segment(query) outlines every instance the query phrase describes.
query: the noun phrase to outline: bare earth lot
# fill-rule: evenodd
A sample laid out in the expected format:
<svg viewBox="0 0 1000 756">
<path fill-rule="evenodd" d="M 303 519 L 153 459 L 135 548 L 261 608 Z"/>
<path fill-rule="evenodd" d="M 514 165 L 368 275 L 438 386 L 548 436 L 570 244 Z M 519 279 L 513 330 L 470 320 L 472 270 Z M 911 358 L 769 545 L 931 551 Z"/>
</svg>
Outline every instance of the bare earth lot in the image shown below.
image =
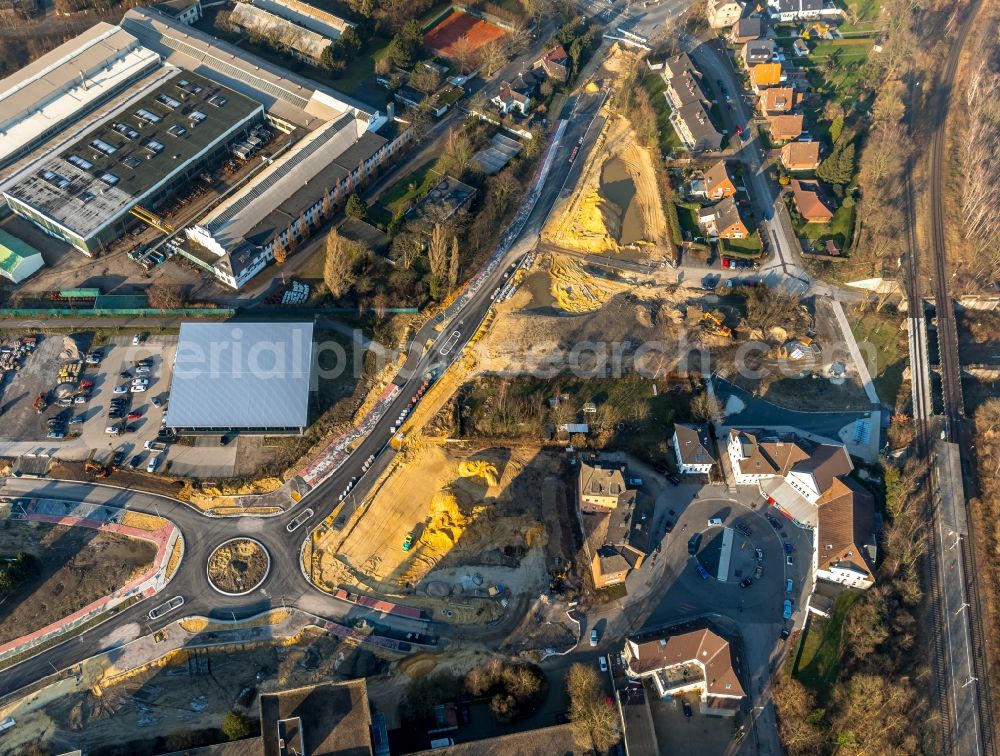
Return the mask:
<svg viewBox="0 0 1000 756">
<path fill-rule="evenodd" d="M 36 579 L 0 600 L 0 643 L 5 643 L 68 615 L 125 584 L 133 576 L 149 568 L 157 552 L 152 543 L 88 529 L 11 521 L 4 521 L 0 528 L 0 555 L 6 556 L 25 551 L 39 557 L 41 572 Z"/>
</svg>

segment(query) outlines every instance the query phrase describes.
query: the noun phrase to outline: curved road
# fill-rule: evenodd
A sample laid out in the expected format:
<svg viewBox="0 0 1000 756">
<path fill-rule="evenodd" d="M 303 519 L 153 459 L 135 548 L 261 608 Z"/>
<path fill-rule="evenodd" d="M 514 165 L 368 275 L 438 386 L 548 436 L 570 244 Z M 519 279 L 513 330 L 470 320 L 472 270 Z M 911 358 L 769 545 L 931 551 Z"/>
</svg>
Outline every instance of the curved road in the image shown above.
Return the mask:
<svg viewBox="0 0 1000 756">
<path fill-rule="evenodd" d="M 101 503 L 168 518 L 180 529 L 185 541 L 185 556 L 169 584 L 155 599 L 138 603 L 103 623 L 0 672 L 0 695 L 6 695 L 47 675 L 54 668 L 63 669 L 123 642 L 122 638 L 152 632 L 184 615 L 198 614 L 219 619 L 242 619 L 281 604 L 340 621 L 365 617 L 400 633 L 413 632 L 447 634 L 449 629 L 428 621 L 391 617 L 334 599 L 310 584 L 300 567 L 300 548 L 314 526 L 341 505 L 337 498 L 351 479 L 359 479 L 341 514 L 348 515 L 395 454 L 387 445 L 394 422 L 420 386 L 427 371 L 446 367 L 469 341 L 491 306 L 493 290 L 505 283 L 510 270 L 535 246 L 541 227 L 572 168 L 585 158 L 597 136 L 589 130 L 603 96 L 584 94 L 569 100 L 563 115 L 568 122 L 562 139 L 555 147 L 551 170 L 515 241 L 475 294 L 447 318 L 443 328 L 435 330 L 436 320 L 428 324 L 412 339 L 409 357 L 395 382 L 401 390 L 377 423 L 335 472 L 305 495 L 290 513 L 274 518 L 248 517 L 212 518 L 181 502 L 161 496 L 90 483 L 7 478 L 0 485 L 0 495 Z M 248 596 L 228 597 L 212 589 L 204 572 L 208 557 L 219 543 L 242 533 L 258 540 L 267 548 L 272 560 L 271 573 L 261 587 Z M 185 597 L 184 609 L 150 622 L 147 615 L 151 609 L 177 594 Z M 316 514 L 290 534 L 285 525 L 308 507 Z M 471 629 L 474 635 L 506 632 L 502 626 Z M 456 330 L 460 334 L 445 356 L 439 350 Z M 365 475 L 361 469 L 366 458 L 374 454 L 378 459 Z M 569 163 L 569 154 L 583 139 L 583 145 L 574 163 Z M 434 339 L 430 349 L 422 348 L 428 339 Z"/>
</svg>

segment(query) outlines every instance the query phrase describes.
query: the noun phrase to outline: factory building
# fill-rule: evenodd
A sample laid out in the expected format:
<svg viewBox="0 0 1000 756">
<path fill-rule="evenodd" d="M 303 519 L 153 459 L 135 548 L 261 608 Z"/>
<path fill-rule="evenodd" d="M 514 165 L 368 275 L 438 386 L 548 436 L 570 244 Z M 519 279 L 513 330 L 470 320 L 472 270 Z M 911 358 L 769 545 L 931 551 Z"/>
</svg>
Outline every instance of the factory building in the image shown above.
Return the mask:
<svg viewBox="0 0 1000 756">
<path fill-rule="evenodd" d="M 160 55 L 143 47 L 135 37 L 117 26 L 101 22 L 0 82 L 0 168 L 7 167 L 88 113 L 94 110 L 159 66 L 161 62 Z"/>
<path fill-rule="evenodd" d="M 201 171 L 213 155 L 221 155 L 254 124 L 263 120 L 263 105 L 239 93 L 187 70 L 178 70 L 164 82 L 146 92 L 143 97 L 124 106 L 77 141 L 42 158 L 19 181 L 3 190 L 8 205 L 15 213 L 32 221 L 49 235 L 64 240 L 89 257 L 124 233 L 124 224 L 130 210 L 137 205 L 155 208 L 171 191 Z"/>
</svg>

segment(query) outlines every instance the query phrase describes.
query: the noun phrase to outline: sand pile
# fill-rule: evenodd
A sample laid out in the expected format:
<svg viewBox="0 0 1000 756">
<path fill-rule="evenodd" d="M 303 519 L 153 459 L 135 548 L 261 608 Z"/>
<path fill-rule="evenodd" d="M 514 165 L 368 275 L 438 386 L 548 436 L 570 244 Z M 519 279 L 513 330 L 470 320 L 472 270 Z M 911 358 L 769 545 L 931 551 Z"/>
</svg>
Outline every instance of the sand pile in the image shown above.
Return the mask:
<svg viewBox="0 0 1000 756">
<path fill-rule="evenodd" d="M 588 275 L 576 260 L 555 254 L 550 267 L 551 291 L 556 307 L 568 312 L 577 313 L 593 312 L 601 308 L 614 294 L 627 288 L 623 285 L 616 285 L 611 282 Z"/>
<path fill-rule="evenodd" d="M 492 463 L 485 460 L 463 460 L 459 465 L 458 472 L 459 476 L 467 478 L 483 478 L 489 487 L 497 487 L 499 478 L 496 466 Z"/>
<path fill-rule="evenodd" d="M 461 512 L 459 502 L 453 492 L 447 490 L 437 493 L 433 498 L 429 506 L 429 523 L 421 537 L 421 542 L 437 550 L 449 550 L 458 541 L 470 521 Z"/>
</svg>

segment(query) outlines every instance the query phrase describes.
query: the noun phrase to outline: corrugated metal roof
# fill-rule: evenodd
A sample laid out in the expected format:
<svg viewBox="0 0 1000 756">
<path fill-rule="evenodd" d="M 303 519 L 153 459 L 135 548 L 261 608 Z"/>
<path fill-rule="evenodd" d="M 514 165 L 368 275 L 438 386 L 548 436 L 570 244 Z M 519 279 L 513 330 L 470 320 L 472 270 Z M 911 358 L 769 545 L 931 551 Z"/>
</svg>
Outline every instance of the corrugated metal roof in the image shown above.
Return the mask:
<svg viewBox="0 0 1000 756">
<path fill-rule="evenodd" d="M 23 259 L 41 254 L 28 244 L 0 229 L 0 269 L 12 274 Z"/>
<path fill-rule="evenodd" d="M 255 429 L 303 428 L 307 426 L 313 344 L 313 323 L 254 323 L 231 322 L 227 323 L 182 323 L 173 369 L 166 425 L 174 428 Z"/>
</svg>

